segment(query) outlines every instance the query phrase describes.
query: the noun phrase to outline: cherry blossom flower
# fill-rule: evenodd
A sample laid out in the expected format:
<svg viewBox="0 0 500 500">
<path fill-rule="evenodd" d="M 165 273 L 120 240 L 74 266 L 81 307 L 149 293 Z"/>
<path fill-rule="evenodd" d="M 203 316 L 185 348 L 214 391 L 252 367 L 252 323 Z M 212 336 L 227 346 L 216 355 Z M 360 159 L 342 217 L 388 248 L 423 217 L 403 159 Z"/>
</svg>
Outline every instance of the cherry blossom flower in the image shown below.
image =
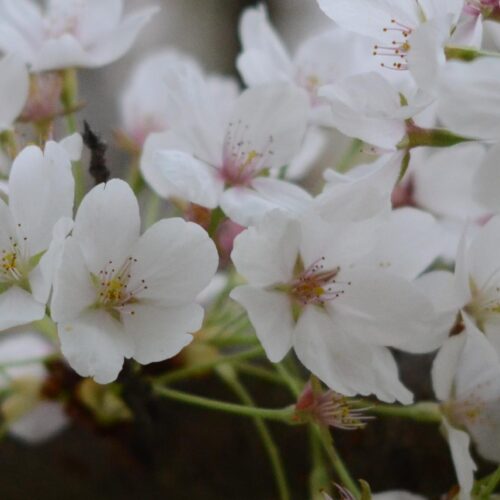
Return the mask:
<svg viewBox="0 0 500 500">
<path fill-rule="evenodd" d="M 16 120 L 21 114 L 27 100 L 29 91 L 29 78 L 27 69 L 24 63 L 17 57 L 13 55 L 9 55 L 0 60 L 0 97 L 2 104 L 0 107 L 0 132 L 10 130 Z"/>
<path fill-rule="evenodd" d="M 470 455 L 469 449 L 470 441 L 469 434 L 475 442 L 479 453 L 487 459 L 500 464 L 500 359 L 484 336 L 465 315 L 465 332 L 451 338 L 443 345 L 434 363 L 432 373 L 434 391 L 441 402 L 441 408 L 443 415 L 443 430 L 449 442 L 451 452 L 461 489 L 460 498 L 464 500 L 470 498 L 476 467 Z"/>
<path fill-rule="evenodd" d="M 165 131 L 175 119 L 175 110 L 171 110 L 170 102 L 167 98 L 168 89 L 175 84 L 178 75 L 191 71 L 201 73 L 201 69 L 195 61 L 188 56 L 173 50 L 167 49 L 153 54 L 141 60 L 139 64 L 134 68 L 130 79 L 121 97 L 121 117 L 122 127 L 121 132 L 134 148 L 140 150 L 147 137 L 151 134 Z"/>
<path fill-rule="evenodd" d="M 34 146 L 27 147 L 18 155 L 13 164 L 9 179 L 9 205 L 0 200 L 0 216 L 2 220 L 0 236 L 0 330 L 28 323 L 42 318 L 45 313 L 45 305 L 49 297 L 53 267 L 58 248 L 70 228 L 73 207 L 74 187 L 70 158 L 66 148 L 50 140 L 43 151 Z M 73 142 L 74 138 L 70 138 L 69 143 Z"/>
<path fill-rule="evenodd" d="M 295 185 L 275 178 L 280 168 L 288 164 L 300 147 L 306 130 L 308 107 L 306 93 L 290 85 L 278 83 L 254 87 L 244 92 L 237 100 L 228 122 L 222 128 L 220 121 L 214 122 L 204 118 L 212 113 L 212 104 L 202 102 L 192 117 L 187 109 L 186 123 L 178 127 L 173 127 L 163 137 L 165 149 L 157 152 L 149 169 L 156 169 L 157 177 L 161 176 L 161 186 L 167 186 L 162 191 L 213 210 L 219 205 L 229 217 L 239 224 L 246 226 L 271 209 L 278 207 L 292 211 L 300 211 L 308 205 L 311 199 L 310 195 Z M 196 97 L 202 100 L 207 94 Z"/>
<path fill-rule="evenodd" d="M 47 370 L 43 364 L 43 359 L 54 353 L 54 348 L 38 334 L 33 332 L 12 330 L 3 334 L 0 340 L 0 389 L 8 394 L 0 404 L 0 411 L 7 424 L 9 433 L 18 438 L 33 444 L 39 443 L 52 437 L 63 429 L 68 424 L 68 419 L 63 410 L 61 403 L 45 399 L 42 394 L 43 384 L 48 374 Z"/>
<path fill-rule="evenodd" d="M 417 236 L 429 242 L 436 236 L 434 222 L 431 216 L 411 210 L 397 213 L 394 220 L 385 226 L 377 218 L 353 222 L 345 218 L 327 222 L 314 213 L 307 214 L 299 220 L 290 218 L 278 210 L 266 215 L 258 225 L 247 230 L 236 238 L 232 258 L 237 269 L 250 283 L 233 289 L 231 296 L 245 308 L 269 359 L 278 363 L 292 346 L 302 363 L 333 390 L 345 395 L 374 393 L 384 401 L 399 400 L 408 404 L 412 398 L 411 393 L 399 381 L 395 362 L 386 346 L 417 352 L 435 349 L 442 341 L 435 338 L 431 325 L 433 320 L 432 305 L 410 283 L 436 256 L 422 256 L 419 245 L 409 241 Z M 402 241 L 406 246 L 404 250 L 399 246 Z"/>
<path fill-rule="evenodd" d="M 98 67 L 106 65 L 122 57 L 130 48 L 139 33 L 157 11 L 156 7 L 146 8 L 128 15 L 123 16 L 123 0 L 47 0 L 43 9 L 34 0 L 1 0 L 0 5 L 2 16 L 0 23 L 0 51 L 17 53 L 35 72 L 76 67 Z"/>
<path fill-rule="evenodd" d="M 86 195 L 78 210 L 72 234 L 65 242 L 61 263 L 55 278 L 51 308 L 52 318 L 57 322 L 62 351 L 71 366 L 82 376 L 92 376 L 98 383 L 108 383 L 116 379 L 125 358 L 133 358 L 143 364 L 164 360 L 175 355 L 193 339 L 191 334 L 201 327 L 204 309 L 195 303 L 196 296 L 208 285 L 216 270 L 218 260 L 215 246 L 201 226 L 176 218 L 158 221 L 140 237 L 140 220 L 138 203 L 131 189 L 123 180 L 113 180 L 96 187 Z"/>
</svg>

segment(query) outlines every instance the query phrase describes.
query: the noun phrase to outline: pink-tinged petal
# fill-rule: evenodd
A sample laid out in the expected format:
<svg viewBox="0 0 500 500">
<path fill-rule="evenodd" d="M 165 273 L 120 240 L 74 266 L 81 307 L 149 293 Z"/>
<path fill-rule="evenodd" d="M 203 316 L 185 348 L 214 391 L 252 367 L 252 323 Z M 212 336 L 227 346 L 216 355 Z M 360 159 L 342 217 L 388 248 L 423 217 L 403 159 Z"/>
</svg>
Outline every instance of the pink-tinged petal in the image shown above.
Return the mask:
<svg viewBox="0 0 500 500">
<path fill-rule="evenodd" d="M 234 247 L 231 257 L 237 270 L 251 285 L 263 287 L 283 283 L 288 283 L 292 278 L 295 265 L 298 257 L 300 230 L 298 223 L 279 211 L 272 211 L 264 217 L 256 227 L 251 227 L 237 236 L 234 242 Z"/>
<path fill-rule="evenodd" d="M 50 439 L 63 430 L 69 423 L 69 419 L 65 412 L 61 403 L 48 401 L 42 401 L 35 408 L 13 423 L 9 427 L 9 434 L 30 444 L 38 444 Z"/>
<path fill-rule="evenodd" d="M 292 337 L 294 326 L 294 322 L 292 314 L 292 305 L 287 295 L 283 293 L 275 291 L 270 291 L 249 286 L 241 286 L 234 289 L 230 295 L 232 299 L 238 302 L 241 306 L 245 308 L 259 340 L 262 344 L 270 361 L 276 363 L 281 361 L 290 349 L 292 344 Z"/>
<path fill-rule="evenodd" d="M 73 235 L 65 240 L 59 265 L 56 272 L 53 285 L 54 286 L 51 304 L 51 316 L 56 322 L 72 320 L 80 316 L 83 311 L 95 303 L 97 299 L 97 292 L 95 287 L 91 280 L 90 272 L 86 265 L 79 245 Z"/>
<path fill-rule="evenodd" d="M 157 307 L 142 303 L 132 307 L 135 314 L 125 314 L 123 318 L 124 326 L 134 342 L 134 351 L 133 358 L 142 364 L 146 364 L 161 361 L 173 357 L 192 341 L 193 337 L 191 334 L 197 331 L 201 327 L 204 313 L 201 306 L 194 304 L 169 308 Z"/>
<path fill-rule="evenodd" d="M 135 295 L 140 300 L 145 300 L 159 305 L 174 306 L 181 306 L 194 301 L 197 295 L 208 285 L 215 274 L 218 264 L 218 255 L 214 244 L 205 230 L 198 225 L 179 218 L 171 218 L 159 221 L 149 228 L 129 251 L 135 260 L 130 269 L 131 277 L 128 286 L 128 290 L 136 290 Z"/>
<path fill-rule="evenodd" d="M 340 271 L 337 286 L 344 291 L 338 298 L 325 304 L 332 318 L 342 324 L 344 329 L 362 341 L 372 344 L 398 348 L 414 353 L 429 352 L 439 347 L 442 340 L 433 327 L 437 317 L 431 302 L 411 283 L 400 277 L 382 269 L 356 267 Z"/>
<path fill-rule="evenodd" d="M 220 196 L 223 189 L 223 181 L 219 177 L 217 169 L 197 159 L 190 154 L 181 151 L 169 150 L 162 150 L 157 152 L 153 160 L 153 167 L 162 176 L 158 188 L 164 192 L 170 192 L 170 196 L 176 196 L 196 204 L 212 209 L 218 206 Z"/>
<path fill-rule="evenodd" d="M 469 452 L 470 442 L 470 438 L 466 432 L 456 429 L 449 424 L 446 419 L 443 419 L 443 431 L 448 440 L 453 461 L 460 488 L 460 500 L 466 500 L 470 498 L 470 494 L 472 490 L 474 482 L 474 473 L 477 468 Z"/>
<path fill-rule="evenodd" d="M 21 225 L 19 232 L 22 238 L 27 238 L 26 243 L 30 257 L 48 248 L 55 224 L 62 218 L 73 218 L 74 181 L 71 169 L 71 164 L 65 149 L 55 142 L 49 141 L 43 153 L 38 147 L 30 146 L 24 149 L 16 158 L 12 167 L 9 182 L 10 197 L 9 204 L 16 222 Z"/>
<path fill-rule="evenodd" d="M 87 65 L 91 67 L 100 67 L 115 61 L 122 57 L 131 47 L 139 34 L 143 29 L 151 20 L 155 14 L 159 11 L 159 7 L 148 7 L 126 16 L 119 26 L 114 30 L 107 33 L 99 39 L 95 41 L 94 45 L 90 47 L 89 54 L 89 61 Z"/>
<path fill-rule="evenodd" d="M 105 184 L 101 184 L 93 188 L 85 197 L 80 205 L 75 220 L 73 235 L 79 244 L 85 261 L 90 271 L 96 275 L 107 266 L 121 266 L 130 253 L 132 247 L 140 236 L 140 219 L 138 202 L 132 190 L 128 184 L 121 180 L 114 179 Z"/>
<path fill-rule="evenodd" d="M 443 244 L 443 236 L 441 228 L 434 217 L 423 211 L 411 208 L 402 208 L 391 212 L 388 222 L 382 225 L 378 233 L 375 246 L 368 256 L 360 262 L 365 265 L 380 266 L 391 271 L 391 272 L 409 280 L 413 280 L 432 264 L 442 252 Z"/>
<path fill-rule="evenodd" d="M 464 0 L 419 0 L 419 4 L 422 9 L 427 21 L 444 16 L 450 16 L 451 20 L 450 25 L 456 23 L 462 13 L 464 6 Z"/>
<path fill-rule="evenodd" d="M 9 55 L 0 60 L 0 97 L 2 101 L 0 108 L 0 132 L 10 129 L 16 120 L 21 114 L 28 98 L 29 88 L 29 78 L 27 69 L 23 61 L 17 55 Z"/>
<path fill-rule="evenodd" d="M 5 330 L 14 327 L 26 324 L 42 319 L 45 313 L 45 305 L 36 301 L 30 293 L 16 286 L 12 286 L 0 294 L 0 330 Z"/>
<path fill-rule="evenodd" d="M 107 312 L 103 310 L 95 309 L 86 312 L 72 321 L 66 321 L 58 324 L 58 331 L 62 352 L 72 368 L 83 377 L 92 376 L 97 383 L 106 384 L 112 382 L 116 379 L 122 367 L 124 358 L 130 358 L 134 351 L 134 343 L 132 338 L 122 325 Z"/>
</svg>

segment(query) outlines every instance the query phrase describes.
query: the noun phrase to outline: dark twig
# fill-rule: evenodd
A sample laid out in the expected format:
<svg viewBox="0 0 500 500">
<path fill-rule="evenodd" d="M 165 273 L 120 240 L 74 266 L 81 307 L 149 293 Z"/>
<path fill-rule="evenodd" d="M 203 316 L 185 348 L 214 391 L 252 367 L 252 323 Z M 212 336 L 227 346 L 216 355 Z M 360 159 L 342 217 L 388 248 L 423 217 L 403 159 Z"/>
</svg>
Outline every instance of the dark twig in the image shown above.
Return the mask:
<svg viewBox="0 0 500 500">
<path fill-rule="evenodd" d="M 94 180 L 96 185 L 108 181 L 110 177 L 110 171 L 107 166 L 106 161 L 106 155 L 107 147 L 106 143 L 101 140 L 101 138 L 92 131 L 88 123 L 84 120 L 84 128 L 83 139 L 84 143 L 91 152 L 91 156 L 89 168 L 89 172 Z"/>
</svg>

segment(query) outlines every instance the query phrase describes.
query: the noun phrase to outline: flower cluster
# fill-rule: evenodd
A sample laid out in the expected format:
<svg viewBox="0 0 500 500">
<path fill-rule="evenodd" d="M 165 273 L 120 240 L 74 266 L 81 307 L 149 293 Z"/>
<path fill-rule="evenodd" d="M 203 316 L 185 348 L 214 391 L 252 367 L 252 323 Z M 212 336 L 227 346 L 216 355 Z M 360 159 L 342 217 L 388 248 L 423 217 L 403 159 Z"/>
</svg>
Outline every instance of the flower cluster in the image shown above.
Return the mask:
<svg viewBox="0 0 500 500">
<path fill-rule="evenodd" d="M 469 449 L 472 441 L 481 457 L 500 465 L 500 58 L 483 41 L 483 29 L 498 29 L 500 4 L 494 0 L 317 0 L 317 5 L 331 21 L 329 28 L 303 41 L 294 54 L 283 44 L 263 5 L 246 9 L 240 20 L 241 52 L 235 62 L 245 89 L 232 77 L 210 74 L 193 57 L 169 48 L 145 58 L 134 70 L 120 97 L 122 123 L 116 129 L 116 144 L 130 155 L 129 183 L 117 178 L 90 188 L 82 157 L 82 138 L 75 127 L 75 114 L 82 105 L 77 95 L 78 68 L 98 68 L 123 56 L 157 9 L 153 7 L 124 16 L 122 0 L 51 0 L 43 8 L 31 0 L 0 0 L 0 145 L 4 179 L 0 207 L 0 412 L 11 434 L 34 441 L 49 437 L 68 424 L 61 393 L 48 390 L 54 361 L 93 381 L 79 380 L 79 397 L 103 422 L 134 418 L 114 388 L 124 363 L 159 395 L 197 403 L 203 400 L 169 389 L 163 382 L 218 366 L 220 376 L 233 384 L 238 365 L 229 365 L 240 354 L 222 349 L 225 345 L 258 344 L 270 363 L 264 371 L 268 379 L 279 377 L 293 389 L 298 402 L 274 417 L 321 429 L 361 430 L 377 414 L 422 415 L 439 423 L 449 446 L 463 500 L 497 485 L 474 480 L 475 464 Z M 417 403 L 399 373 L 397 353 L 436 353 L 431 376 L 437 402 Z M 324 168 L 325 148 L 338 132 L 352 139 L 351 153 Z M 165 364 L 160 375 L 141 366 L 174 358 L 186 365 L 173 374 Z M 341 498 L 361 498 L 357 486 L 339 470 Z M 373 498 L 420 498 L 394 491 Z M 294 374 L 285 373 L 284 359 L 296 364 Z M 68 137 L 54 124 L 66 118 Z M 148 208 L 141 223 L 139 199 Z M 314 174 L 322 167 L 322 181 Z"/>
</svg>

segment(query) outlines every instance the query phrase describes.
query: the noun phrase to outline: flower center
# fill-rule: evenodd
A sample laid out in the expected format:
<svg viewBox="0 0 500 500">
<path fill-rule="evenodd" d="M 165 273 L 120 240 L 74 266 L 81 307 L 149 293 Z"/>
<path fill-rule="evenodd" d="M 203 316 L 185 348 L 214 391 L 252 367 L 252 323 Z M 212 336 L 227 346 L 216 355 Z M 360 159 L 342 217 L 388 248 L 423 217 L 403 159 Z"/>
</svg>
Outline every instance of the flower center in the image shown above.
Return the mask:
<svg viewBox="0 0 500 500">
<path fill-rule="evenodd" d="M 130 307 L 139 302 L 137 295 L 141 291 L 149 289 L 145 280 L 141 280 L 140 284 L 134 288 L 129 287 L 132 277 L 132 267 L 138 260 L 130 256 L 119 269 L 114 268 L 112 259 L 108 262 L 104 269 L 100 270 L 97 277 L 94 277 L 98 296 L 96 306 L 104 308 L 112 313 L 127 313 L 134 315 L 135 311 Z"/>
<path fill-rule="evenodd" d="M 444 404 L 444 410 L 451 422 L 458 427 L 465 427 L 476 424 L 484 420 L 485 403 L 478 396 L 470 395 L 469 397 L 463 400 L 453 400 Z"/>
<path fill-rule="evenodd" d="M 9 246 L 6 248 L 0 249 L 0 283 L 9 284 L 16 284 L 20 286 L 26 285 L 25 281 L 27 276 L 36 263 L 35 261 L 31 262 L 27 257 L 14 236 L 9 236 Z M 28 238 L 24 236 L 21 241 L 26 242 Z M 21 228 L 21 224 L 16 225 L 20 231 Z"/>
<path fill-rule="evenodd" d="M 268 167 L 268 162 L 274 153 L 272 147 L 274 140 L 271 135 L 262 151 L 255 148 L 250 140 L 244 138 L 248 135 L 249 125 L 244 125 L 240 119 L 236 124 L 230 123 L 225 140 L 223 154 L 223 163 L 220 174 L 226 184 L 232 186 L 248 186 L 254 177 L 264 174 Z"/>
<path fill-rule="evenodd" d="M 327 301 L 331 301 L 343 295 L 345 291 L 342 287 L 346 285 L 350 286 L 352 282 L 343 282 L 336 280 L 340 270 L 340 266 L 330 270 L 324 270 L 324 264 L 325 258 L 323 257 L 314 262 L 306 269 L 300 272 L 296 278 L 290 284 L 290 295 L 302 305 L 314 304 L 317 305 L 322 305 Z"/>
<path fill-rule="evenodd" d="M 383 27 L 383 33 L 395 35 L 393 39 L 388 41 L 387 45 L 375 45 L 373 51 L 373 56 L 392 59 L 395 61 L 388 64 L 384 62 L 381 63 L 381 67 L 395 71 L 408 70 L 407 55 L 411 48 L 408 38 L 412 34 L 413 30 L 412 28 L 401 23 L 392 18 L 390 27 Z"/>
</svg>

